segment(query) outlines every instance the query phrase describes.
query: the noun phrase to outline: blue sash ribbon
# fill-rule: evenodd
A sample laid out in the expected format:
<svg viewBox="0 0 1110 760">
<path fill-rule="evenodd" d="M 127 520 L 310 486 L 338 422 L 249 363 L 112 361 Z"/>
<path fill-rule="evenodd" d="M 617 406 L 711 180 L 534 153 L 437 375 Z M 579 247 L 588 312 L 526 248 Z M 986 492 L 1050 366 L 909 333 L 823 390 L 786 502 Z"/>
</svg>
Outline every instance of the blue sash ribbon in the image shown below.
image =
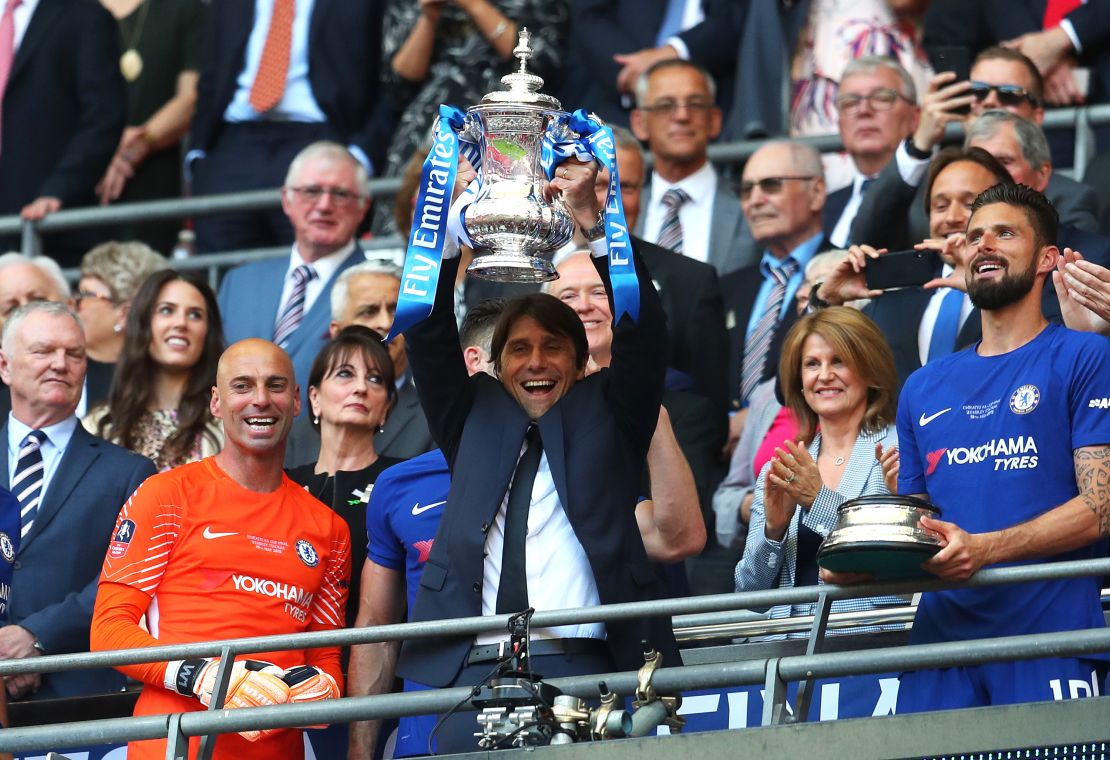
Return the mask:
<svg viewBox="0 0 1110 760">
<path fill-rule="evenodd" d="M 460 139 L 457 132 L 464 126 L 465 113 L 451 106 L 441 105 L 434 131 L 433 143 L 423 165 L 411 232 L 409 237 L 395 319 L 386 340 L 390 341 L 398 334 L 429 316 L 434 304 L 443 257 L 444 244 L 447 238 L 449 213 L 457 172 Z"/>
<path fill-rule="evenodd" d="M 590 117 L 585 110 L 580 109 L 567 116 L 566 126 L 581 137 L 574 139 L 559 138 L 557 129 L 549 129 L 542 145 L 541 164 L 549 181 L 553 178 L 558 164 L 572 156 L 584 161 L 595 159 L 610 173 L 604 214 L 610 276 L 613 292 L 614 324 L 627 314 L 634 322 L 638 321 L 640 304 L 639 285 L 632 258 L 630 236 L 620 192 L 619 173 L 616 161 L 615 142 L 611 128 Z"/>
</svg>

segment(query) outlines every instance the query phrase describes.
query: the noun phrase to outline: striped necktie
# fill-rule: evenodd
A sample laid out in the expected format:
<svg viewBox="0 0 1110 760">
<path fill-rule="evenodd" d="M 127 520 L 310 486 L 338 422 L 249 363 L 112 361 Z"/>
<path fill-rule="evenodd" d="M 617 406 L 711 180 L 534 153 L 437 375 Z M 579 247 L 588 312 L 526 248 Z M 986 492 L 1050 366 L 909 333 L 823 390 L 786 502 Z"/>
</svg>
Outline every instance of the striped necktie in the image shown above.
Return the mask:
<svg viewBox="0 0 1110 760">
<path fill-rule="evenodd" d="M 21 538 L 25 538 L 33 525 L 42 496 L 44 475 L 44 463 L 41 451 L 41 445 L 47 438 L 46 434 L 39 430 L 33 430 L 23 440 L 19 450 L 10 490 L 16 497 L 20 505 L 21 525 Z"/>
<path fill-rule="evenodd" d="M 292 335 L 300 325 L 303 318 L 307 284 L 318 276 L 315 269 L 302 263 L 292 271 L 293 287 L 287 300 L 275 324 L 273 342 L 284 348 Z"/>
<path fill-rule="evenodd" d="M 665 192 L 661 200 L 666 209 L 657 242 L 660 247 L 669 249 L 676 253 L 683 253 L 683 232 L 679 214 L 681 207 L 692 198 L 680 188 L 671 188 Z"/>
<path fill-rule="evenodd" d="M 798 262 L 792 258 L 788 258 L 778 267 L 769 267 L 772 283 L 762 314 L 745 343 L 741 382 L 741 401 L 746 401 L 764 375 L 769 350 L 776 328 L 789 281 L 799 268 Z"/>
</svg>

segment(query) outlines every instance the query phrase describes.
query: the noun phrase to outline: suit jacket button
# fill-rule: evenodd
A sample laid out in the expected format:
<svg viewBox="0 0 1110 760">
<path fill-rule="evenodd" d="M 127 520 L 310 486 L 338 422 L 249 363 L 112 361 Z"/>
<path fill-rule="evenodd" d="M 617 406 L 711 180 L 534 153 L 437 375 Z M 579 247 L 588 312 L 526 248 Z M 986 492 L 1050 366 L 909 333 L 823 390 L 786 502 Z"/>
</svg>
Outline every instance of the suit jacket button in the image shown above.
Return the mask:
<svg viewBox="0 0 1110 760">
<path fill-rule="evenodd" d="M 476 582 L 472 584 L 472 591 L 475 593 L 480 593 L 481 591 L 481 584 L 477 582 Z"/>
<path fill-rule="evenodd" d="M 480 529 L 482 533 L 487 533 L 490 527 L 490 523 L 483 523 Z"/>
<path fill-rule="evenodd" d="M 22 565 L 21 566 L 21 561 L 17 560 L 13 563 L 13 567 L 16 571 L 17 570 L 21 569 Z"/>
</svg>

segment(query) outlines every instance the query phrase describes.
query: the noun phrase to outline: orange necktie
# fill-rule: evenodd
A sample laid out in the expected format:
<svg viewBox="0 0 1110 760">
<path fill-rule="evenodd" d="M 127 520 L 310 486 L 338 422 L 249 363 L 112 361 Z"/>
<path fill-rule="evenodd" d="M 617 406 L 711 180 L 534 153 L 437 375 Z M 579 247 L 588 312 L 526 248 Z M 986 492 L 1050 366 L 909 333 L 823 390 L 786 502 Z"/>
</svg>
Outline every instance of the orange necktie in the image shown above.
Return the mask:
<svg viewBox="0 0 1110 760">
<path fill-rule="evenodd" d="M 251 106 L 260 113 L 270 110 L 280 102 L 284 93 L 289 63 L 295 7 L 295 0 L 274 0 L 271 19 L 257 73 L 250 92 L 249 101 Z"/>
<path fill-rule="evenodd" d="M 1071 12 L 1083 5 L 1082 0 L 1047 0 L 1046 5 L 1043 28 L 1046 30 L 1054 28 Z"/>
</svg>

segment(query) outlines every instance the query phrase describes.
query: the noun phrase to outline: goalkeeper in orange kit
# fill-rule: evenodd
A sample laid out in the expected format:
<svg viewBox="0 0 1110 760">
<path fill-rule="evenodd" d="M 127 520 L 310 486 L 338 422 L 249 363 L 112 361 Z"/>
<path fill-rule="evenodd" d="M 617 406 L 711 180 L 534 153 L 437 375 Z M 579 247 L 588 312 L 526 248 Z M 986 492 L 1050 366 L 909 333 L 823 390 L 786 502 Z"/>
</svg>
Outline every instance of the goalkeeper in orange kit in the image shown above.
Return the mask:
<svg viewBox="0 0 1110 760">
<path fill-rule="evenodd" d="M 218 455 L 148 478 L 120 512 L 101 576 L 91 632 L 93 649 L 118 649 L 339 628 L 343 625 L 350 569 L 349 534 L 345 521 L 286 477 L 281 469 L 289 427 L 299 410 L 299 394 L 287 354 L 270 342 L 252 339 L 235 344 L 221 357 L 210 411 L 224 423 L 224 448 Z M 339 698 L 342 688 L 339 647 L 252 654 L 235 662 L 224 706 L 235 708 Z M 210 703 L 219 665 L 218 659 L 195 659 L 119 667 L 123 672 L 145 683 L 134 714 L 143 715 L 202 710 Z M 304 758 L 301 730 L 277 729 L 219 736 L 214 758 Z M 164 739 L 130 743 L 128 758 L 164 758 L 167 750 Z M 199 740 L 191 740 L 190 757 L 195 756 Z M 145 613 L 149 634 L 139 623 Z"/>
</svg>

